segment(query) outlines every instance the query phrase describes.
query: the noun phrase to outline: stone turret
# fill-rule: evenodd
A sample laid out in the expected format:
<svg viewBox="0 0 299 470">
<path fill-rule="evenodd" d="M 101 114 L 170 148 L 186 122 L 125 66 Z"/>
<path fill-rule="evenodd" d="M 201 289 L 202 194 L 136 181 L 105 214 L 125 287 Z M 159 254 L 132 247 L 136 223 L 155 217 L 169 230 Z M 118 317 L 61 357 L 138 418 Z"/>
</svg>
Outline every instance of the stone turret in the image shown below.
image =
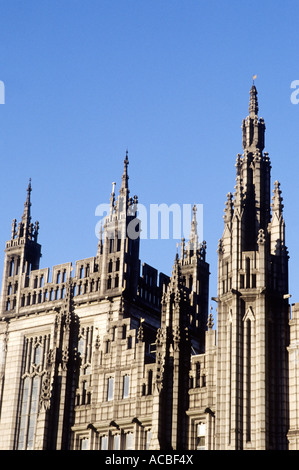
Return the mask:
<svg viewBox="0 0 299 470">
<path fill-rule="evenodd" d="M 140 221 L 137 217 L 137 209 L 138 199 L 135 195 L 133 199 L 129 197 L 130 192 L 128 182 L 129 178 L 128 173 L 129 160 L 127 151 L 124 161 L 124 167 L 121 184 L 118 197 L 116 199 L 115 189 L 116 183 L 112 183 L 112 191 L 110 199 L 110 211 L 105 220 L 104 227 L 101 227 L 98 248 L 97 259 L 101 280 L 101 295 L 118 295 L 123 291 L 132 296 L 137 295 L 137 290 L 140 267 L 139 255 L 140 231 Z"/>
<path fill-rule="evenodd" d="M 34 225 L 31 221 L 31 195 L 32 189 L 30 178 L 27 190 L 27 196 L 25 201 L 23 214 L 18 225 L 16 219 L 13 220 L 10 240 L 6 242 L 4 268 L 2 287 L 1 314 L 6 315 L 12 313 L 14 314 L 18 312 L 20 307 L 20 295 L 21 289 L 27 286 L 31 272 L 38 269 L 41 256 L 41 245 L 37 243 L 39 228 L 39 224 L 37 220 Z"/>
<path fill-rule="evenodd" d="M 265 127 L 264 118 L 258 118 L 257 90 L 253 84 L 250 91 L 249 114 L 242 124 L 243 144 L 243 155 L 237 154 L 236 171 L 236 183 L 234 197 L 229 193 L 225 206 L 223 234 L 219 244 L 218 257 L 217 357 L 218 369 L 216 421 L 216 449 L 285 449 L 287 445 L 286 437 L 287 427 L 287 394 L 280 391 L 287 389 L 286 347 L 288 343 L 289 332 L 288 325 L 288 257 L 285 245 L 284 222 L 282 215 L 281 193 L 277 181 L 275 185 L 272 207 L 270 201 L 270 160 L 267 152 L 263 152 Z"/>
</svg>

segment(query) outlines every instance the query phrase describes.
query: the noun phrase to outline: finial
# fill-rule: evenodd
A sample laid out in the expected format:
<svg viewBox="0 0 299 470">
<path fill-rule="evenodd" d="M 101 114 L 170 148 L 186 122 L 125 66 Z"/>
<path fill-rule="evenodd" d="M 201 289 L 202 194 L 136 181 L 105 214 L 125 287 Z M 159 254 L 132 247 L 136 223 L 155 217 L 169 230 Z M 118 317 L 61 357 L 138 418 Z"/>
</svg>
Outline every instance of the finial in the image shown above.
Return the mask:
<svg viewBox="0 0 299 470">
<path fill-rule="evenodd" d="M 197 208 L 196 204 L 194 204 L 192 209 L 193 215 L 193 221 L 196 226 L 196 231 L 197 229 L 197 220 L 196 218 Z"/>
<path fill-rule="evenodd" d="M 192 208 L 193 216 L 191 224 L 191 230 L 189 238 L 188 249 L 194 251 L 194 253 L 195 253 L 198 247 L 198 242 L 197 223 L 197 219 L 196 217 L 197 207 L 195 203 Z"/>
<path fill-rule="evenodd" d="M 225 205 L 224 214 L 223 218 L 225 223 L 227 223 L 231 222 L 233 214 L 233 195 L 229 192 L 227 195 L 227 199 Z"/>
<path fill-rule="evenodd" d="M 185 239 L 184 236 L 181 240 L 181 261 L 183 264 L 183 262 L 185 255 Z"/>
<path fill-rule="evenodd" d="M 144 337 L 143 326 L 144 325 L 142 325 L 145 320 L 145 319 L 141 317 L 140 320 L 140 321 L 137 337 L 138 342 L 143 342 Z"/>
<path fill-rule="evenodd" d="M 15 237 L 16 235 L 16 219 L 13 219 L 12 226 L 11 237 L 12 241 Z"/>
<path fill-rule="evenodd" d="M 124 161 L 124 169 L 122 177 L 122 181 L 120 191 L 121 194 L 124 191 L 122 190 L 128 189 L 128 178 L 129 180 L 128 173 L 128 167 L 129 163 L 128 154 L 128 150 L 126 150 L 126 155 Z"/>
<path fill-rule="evenodd" d="M 253 78 L 253 84 L 254 86 L 254 82 L 257 77 L 257 75 L 254 75 Z"/>
<path fill-rule="evenodd" d="M 254 84 L 254 82 L 250 90 L 249 112 L 249 114 L 250 118 L 254 118 L 258 113 L 258 109 L 257 90 Z"/>
<path fill-rule="evenodd" d="M 21 233 L 22 232 L 27 238 L 29 227 L 30 227 L 31 219 L 30 209 L 31 205 L 30 195 L 32 190 L 31 183 L 31 178 L 29 178 L 29 183 L 27 189 L 27 197 L 24 206 L 24 210 L 22 218 L 22 226 L 24 230 L 24 231 L 19 232 Z"/>
<path fill-rule="evenodd" d="M 31 180 L 31 178 L 29 178 L 29 183 L 27 189 L 27 198 L 26 203 L 29 204 L 30 204 L 30 195 L 32 191 Z"/>
<path fill-rule="evenodd" d="M 204 262 L 206 258 L 206 256 L 207 244 L 205 240 L 204 240 L 200 246 L 200 252 L 201 258 Z"/>
<path fill-rule="evenodd" d="M 100 226 L 99 235 L 99 239 L 102 240 L 103 236 L 103 225 L 101 222 Z"/>
<path fill-rule="evenodd" d="M 214 325 L 212 310 L 213 310 L 212 306 L 210 306 L 210 313 L 208 318 L 208 322 L 207 323 L 208 329 L 212 329 Z"/>
<path fill-rule="evenodd" d="M 234 207 L 241 205 L 243 201 L 243 192 L 242 181 L 241 176 L 238 175 L 236 179 L 236 183 L 234 195 Z"/>
<path fill-rule="evenodd" d="M 126 155 L 124 161 L 124 167 L 126 171 L 127 169 L 127 167 L 129 163 L 128 154 L 128 148 L 126 151 Z"/>
<path fill-rule="evenodd" d="M 115 187 L 116 183 L 114 181 L 112 184 L 112 190 L 110 200 L 110 214 L 112 214 L 114 208 L 115 198 Z"/>
<path fill-rule="evenodd" d="M 235 166 L 237 170 L 237 175 L 240 175 L 242 163 L 241 162 L 241 155 L 242 154 L 238 153 L 236 158 L 236 162 Z"/>
<path fill-rule="evenodd" d="M 99 240 L 98 245 L 99 254 L 102 254 L 103 240 L 103 225 L 101 222 L 99 232 L 99 238 L 98 236 Z"/>
<path fill-rule="evenodd" d="M 257 241 L 258 245 L 264 245 L 266 241 L 265 234 L 264 230 L 263 229 L 259 229 Z"/>
<path fill-rule="evenodd" d="M 39 222 L 37 221 L 35 221 L 34 230 L 34 239 L 37 243 L 37 241 L 39 230 Z"/>
<path fill-rule="evenodd" d="M 274 187 L 272 201 L 273 201 L 271 205 L 273 211 L 277 211 L 281 213 L 284 207 L 283 202 L 282 204 L 283 199 L 281 195 L 282 193 L 281 188 L 280 190 L 280 185 L 279 181 L 276 180 L 274 183 Z"/>
</svg>

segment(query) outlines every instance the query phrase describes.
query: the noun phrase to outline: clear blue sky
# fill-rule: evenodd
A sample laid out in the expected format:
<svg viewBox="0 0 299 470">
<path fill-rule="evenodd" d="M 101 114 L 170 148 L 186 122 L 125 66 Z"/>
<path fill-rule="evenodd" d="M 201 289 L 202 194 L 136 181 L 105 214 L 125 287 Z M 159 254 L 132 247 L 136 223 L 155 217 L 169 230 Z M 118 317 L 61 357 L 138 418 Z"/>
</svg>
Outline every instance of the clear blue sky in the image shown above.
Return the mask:
<svg viewBox="0 0 299 470">
<path fill-rule="evenodd" d="M 248 113 L 249 90 L 255 73 L 261 114 L 266 122 L 266 147 L 272 162 L 272 181 L 280 180 L 284 198 L 287 241 L 290 254 L 290 290 L 292 302 L 299 301 L 298 199 L 299 153 L 299 106 L 290 103 L 291 81 L 299 79 L 298 58 L 299 1 L 255 0 L 248 2 L 236 0 L 43 0 L 0 0 L 0 78 L 5 84 L 5 105 L 0 105 L 0 147 L 1 163 L 0 180 L 1 210 L 0 241 L 2 248 L 0 262 L 2 268 L 5 241 L 10 238 L 12 218 L 21 218 L 29 176 L 32 178 L 32 217 L 40 222 L 40 240 L 43 255 L 41 268 L 96 255 L 97 244 L 94 230 L 97 220 L 95 213 L 96 205 L 109 201 L 112 181 L 116 181 L 119 190 L 125 152 L 128 147 L 131 196 L 137 194 L 142 204 L 204 204 L 204 237 L 207 241 L 207 256 L 211 272 L 211 296 L 216 296 L 217 246 L 223 230 L 223 211 L 227 192 L 234 191 L 236 154 L 242 152 L 241 121 Z M 143 240 L 141 247 L 141 260 L 170 275 L 175 255 L 177 240 Z"/>
</svg>

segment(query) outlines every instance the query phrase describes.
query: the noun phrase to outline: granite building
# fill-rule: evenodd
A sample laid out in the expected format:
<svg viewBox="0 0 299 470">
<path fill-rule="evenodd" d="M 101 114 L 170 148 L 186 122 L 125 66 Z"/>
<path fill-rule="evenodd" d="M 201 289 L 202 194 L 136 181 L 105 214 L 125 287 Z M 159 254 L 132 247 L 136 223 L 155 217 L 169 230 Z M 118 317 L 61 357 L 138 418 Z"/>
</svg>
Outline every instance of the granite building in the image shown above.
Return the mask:
<svg viewBox="0 0 299 470">
<path fill-rule="evenodd" d="M 227 195 L 224 214 L 224 229 L 218 248 L 217 329 L 209 305 L 209 270 L 205 242 L 198 239 L 196 213 L 194 206 L 189 240 L 183 240 L 174 260 L 171 276 L 167 276 L 141 261 L 139 255 L 138 196 L 130 197 L 127 154 L 118 195 L 113 187 L 110 199 L 110 211 L 101 230 L 94 256 L 76 262 L 74 267 L 68 262 L 49 268 L 40 268 L 41 246 L 38 242 L 39 223 L 32 223 L 30 181 L 22 217 L 19 222 L 13 220 L 10 240 L 6 242 L 0 310 L 0 449 L 67 450 L 154 450 L 299 449 L 298 397 L 299 305 L 289 306 L 288 277 L 288 253 L 285 243 L 285 227 L 280 186 L 276 181 L 271 198 L 270 156 L 265 151 L 265 122 L 258 115 L 257 90 L 253 84 L 250 91 L 249 114 L 242 124 L 243 154 L 237 156 L 235 193 Z"/>
</svg>

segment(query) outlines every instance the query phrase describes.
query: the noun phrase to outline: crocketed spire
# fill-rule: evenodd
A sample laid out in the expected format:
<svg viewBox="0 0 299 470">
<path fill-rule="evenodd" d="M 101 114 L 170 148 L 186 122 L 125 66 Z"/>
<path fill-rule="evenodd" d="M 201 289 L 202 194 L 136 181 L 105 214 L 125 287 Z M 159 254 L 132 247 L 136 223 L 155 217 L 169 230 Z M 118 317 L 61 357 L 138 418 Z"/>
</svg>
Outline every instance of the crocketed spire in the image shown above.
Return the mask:
<svg viewBox="0 0 299 470">
<path fill-rule="evenodd" d="M 275 181 L 274 183 L 274 187 L 272 201 L 272 211 L 276 211 L 280 214 L 282 213 L 283 207 L 284 207 L 282 203 L 283 199 L 281 195 L 282 191 L 280 189 L 280 185 L 279 181 Z"/>
<path fill-rule="evenodd" d="M 242 124 L 243 144 L 243 149 L 254 153 L 257 149 L 263 151 L 265 144 L 265 123 L 263 118 L 258 118 L 258 111 L 259 111 L 257 95 L 258 93 L 256 88 L 254 84 L 253 84 L 250 90 L 249 110 L 249 114 L 246 119 L 244 119 Z"/>
<path fill-rule="evenodd" d="M 15 237 L 20 238 L 25 238 L 25 239 L 37 241 L 38 234 L 39 228 L 39 223 L 37 220 L 34 225 L 31 221 L 31 193 L 32 189 L 31 184 L 31 179 L 30 177 L 29 182 L 27 189 L 27 196 L 25 201 L 23 214 L 20 221 L 17 227 L 17 219 L 13 219 L 11 234 L 11 240 L 15 240 Z"/>
<path fill-rule="evenodd" d="M 193 213 L 193 216 L 191 224 L 191 229 L 188 246 L 189 249 L 194 251 L 195 253 L 198 247 L 198 239 L 197 224 L 197 220 L 196 216 L 197 208 L 195 204 L 192 209 Z"/>
<path fill-rule="evenodd" d="M 122 181 L 120 191 L 121 194 L 124 190 L 128 190 L 128 182 L 129 178 L 128 173 L 128 168 L 129 162 L 128 155 L 128 151 L 126 151 L 126 155 L 124 161 L 124 171 L 122 177 Z"/>
<path fill-rule="evenodd" d="M 27 197 L 24 206 L 24 211 L 22 217 L 22 222 L 25 232 L 27 231 L 30 225 L 31 221 L 31 193 L 32 189 L 31 184 L 31 179 L 30 177 L 29 182 L 27 189 Z"/>
<path fill-rule="evenodd" d="M 250 90 L 249 112 L 249 116 L 252 118 L 253 118 L 258 115 L 258 109 L 259 111 L 258 104 L 257 94 L 258 94 L 256 87 L 253 84 Z"/>
</svg>

